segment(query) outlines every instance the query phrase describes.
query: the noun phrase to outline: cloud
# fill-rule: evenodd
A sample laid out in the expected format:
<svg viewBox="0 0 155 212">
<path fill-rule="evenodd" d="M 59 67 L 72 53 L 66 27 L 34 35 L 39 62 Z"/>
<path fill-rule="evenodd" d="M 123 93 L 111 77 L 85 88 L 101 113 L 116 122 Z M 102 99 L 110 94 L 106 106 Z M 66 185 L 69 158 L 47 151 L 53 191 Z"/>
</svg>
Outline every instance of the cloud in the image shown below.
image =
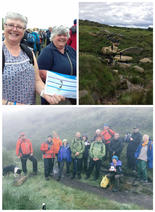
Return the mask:
<svg viewBox="0 0 155 212">
<path fill-rule="evenodd" d="M 97 22 L 114 26 L 135 27 L 146 28 L 150 25 L 153 25 L 153 3 L 151 2 L 99 2 L 80 2 L 79 5 L 79 18 L 81 19 L 85 19 Z"/>
</svg>

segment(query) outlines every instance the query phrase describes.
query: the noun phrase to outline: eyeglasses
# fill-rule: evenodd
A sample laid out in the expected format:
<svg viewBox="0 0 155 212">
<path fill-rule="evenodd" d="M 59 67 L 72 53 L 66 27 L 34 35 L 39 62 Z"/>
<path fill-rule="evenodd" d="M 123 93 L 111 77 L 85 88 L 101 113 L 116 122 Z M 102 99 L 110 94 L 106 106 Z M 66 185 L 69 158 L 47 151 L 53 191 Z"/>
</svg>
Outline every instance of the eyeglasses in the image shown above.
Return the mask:
<svg viewBox="0 0 155 212">
<path fill-rule="evenodd" d="M 12 30 L 12 28 L 13 30 L 15 26 L 16 30 L 21 31 L 25 29 L 26 28 L 18 25 L 16 26 L 12 24 L 4 24 L 8 27 L 7 28 Z"/>
</svg>

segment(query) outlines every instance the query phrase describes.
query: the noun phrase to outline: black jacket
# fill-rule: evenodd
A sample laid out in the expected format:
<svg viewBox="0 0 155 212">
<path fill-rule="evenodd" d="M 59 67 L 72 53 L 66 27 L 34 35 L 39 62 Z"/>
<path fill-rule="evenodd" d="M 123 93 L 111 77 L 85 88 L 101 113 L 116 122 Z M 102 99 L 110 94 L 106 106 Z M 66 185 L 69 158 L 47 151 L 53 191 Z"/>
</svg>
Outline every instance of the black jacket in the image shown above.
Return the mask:
<svg viewBox="0 0 155 212">
<path fill-rule="evenodd" d="M 129 141 L 129 143 L 127 149 L 127 156 L 131 155 L 131 154 L 135 153 L 135 152 L 137 149 L 142 140 L 142 136 L 140 132 L 136 132 L 138 133 L 133 133 L 131 137 L 132 139 L 133 137 L 133 141 Z"/>
<path fill-rule="evenodd" d="M 121 153 L 122 151 L 123 146 L 123 142 L 122 138 L 118 138 L 117 140 L 113 138 L 112 137 L 111 142 L 109 148 L 110 152 L 115 152 L 116 155 Z"/>
</svg>

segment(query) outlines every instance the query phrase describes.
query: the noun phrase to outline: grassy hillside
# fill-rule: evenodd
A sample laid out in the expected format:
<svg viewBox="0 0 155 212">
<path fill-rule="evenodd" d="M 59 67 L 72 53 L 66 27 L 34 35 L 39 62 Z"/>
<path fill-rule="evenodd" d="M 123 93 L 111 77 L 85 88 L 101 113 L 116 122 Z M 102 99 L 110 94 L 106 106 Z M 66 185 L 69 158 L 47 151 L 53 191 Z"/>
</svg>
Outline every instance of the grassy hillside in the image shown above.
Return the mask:
<svg viewBox="0 0 155 212">
<path fill-rule="evenodd" d="M 3 177 L 3 209 L 16 210 L 37 210 L 41 209 L 42 203 L 45 202 L 48 210 L 76 210 L 89 210 L 105 209 L 118 210 L 139 209 L 139 210 L 144 208 L 138 205 L 130 204 L 125 204 L 110 200 L 106 198 L 101 197 L 95 194 L 86 192 L 66 186 L 59 182 L 53 179 L 47 182 L 44 178 L 43 173 L 43 161 L 39 161 L 39 175 L 34 177 L 29 177 L 25 183 L 19 187 L 14 186 L 13 183 L 14 179 L 13 175 L 11 176 Z M 28 160 L 28 169 L 31 170 L 31 165 Z M 12 152 L 8 152 L 11 156 Z M 19 162 L 16 163 L 20 166 Z M 16 159 L 11 158 L 14 160 Z"/>
<path fill-rule="evenodd" d="M 137 29 L 129 28 L 113 27 L 89 21 L 80 20 L 79 25 L 79 60 L 80 82 L 80 104 L 152 104 L 153 72 L 153 32 L 149 30 L 145 29 Z M 114 56 L 119 55 L 119 52 L 131 47 L 135 47 L 136 49 L 128 53 L 123 53 L 123 56 L 128 56 L 132 57 L 132 61 L 119 62 L 114 60 Z M 119 51 L 115 53 L 105 54 L 101 51 L 102 47 L 107 47 L 112 46 L 112 43 L 117 43 Z M 143 63 L 139 61 L 144 58 L 149 58 L 150 62 Z M 113 62 L 109 63 L 109 57 Z M 136 65 L 140 68 L 135 68 Z"/>
</svg>

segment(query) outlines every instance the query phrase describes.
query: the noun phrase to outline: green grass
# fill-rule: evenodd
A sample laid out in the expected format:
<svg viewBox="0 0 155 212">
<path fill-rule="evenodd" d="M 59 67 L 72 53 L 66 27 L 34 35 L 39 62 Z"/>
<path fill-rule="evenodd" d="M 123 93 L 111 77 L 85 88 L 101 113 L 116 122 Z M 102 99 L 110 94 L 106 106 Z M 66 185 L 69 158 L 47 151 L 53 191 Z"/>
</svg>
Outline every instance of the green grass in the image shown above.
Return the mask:
<svg viewBox="0 0 155 212">
<path fill-rule="evenodd" d="M 3 209 L 16 210 L 34 210 L 41 209 L 42 202 L 45 202 L 48 210 L 61 210 L 59 209 L 68 210 L 77 210 L 86 209 L 84 210 L 93 209 L 100 209 L 104 210 L 105 209 L 118 210 L 123 209 L 121 210 L 136 209 L 142 209 L 142 207 L 136 205 L 130 204 L 124 204 L 113 201 L 107 199 L 94 194 L 71 188 L 64 185 L 52 179 L 49 181 L 45 181 L 42 170 L 43 170 L 43 162 L 39 162 L 40 175 L 26 179 L 28 180 L 21 186 L 17 187 L 13 186 L 12 181 L 13 183 L 13 176 L 8 176 L 3 179 Z M 28 168 L 31 169 L 31 165 L 28 161 Z"/>
</svg>

